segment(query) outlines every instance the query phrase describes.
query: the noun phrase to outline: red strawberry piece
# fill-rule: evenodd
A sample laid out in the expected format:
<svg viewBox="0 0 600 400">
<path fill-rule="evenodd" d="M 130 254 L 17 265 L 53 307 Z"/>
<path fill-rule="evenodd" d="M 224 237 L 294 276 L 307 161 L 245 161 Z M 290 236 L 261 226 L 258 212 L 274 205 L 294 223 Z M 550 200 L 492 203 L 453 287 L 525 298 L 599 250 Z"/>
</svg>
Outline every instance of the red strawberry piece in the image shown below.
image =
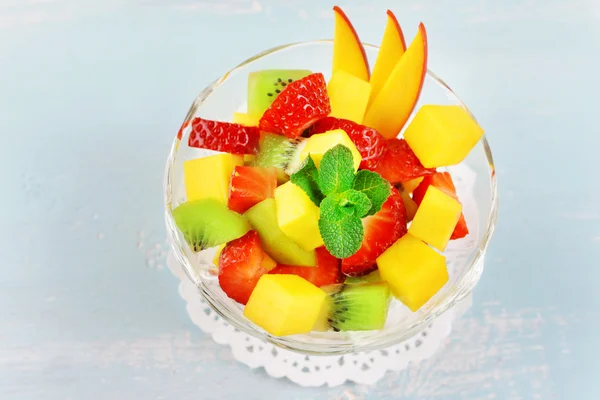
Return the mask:
<svg viewBox="0 0 600 400">
<path fill-rule="evenodd" d="M 419 206 L 429 186 L 432 185 L 457 200 L 458 199 L 455 186 L 452 180 L 451 175 L 447 172 L 437 172 L 434 174 L 425 176 L 417 188 L 413 192 L 413 199 Z M 464 215 L 462 212 L 459 220 L 451 236 L 451 240 L 464 238 L 469 232 Z"/>
<path fill-rule="evenodd" d="M 404 139 L 393 138 L 389 140 L 389 148 L 380 161 L 375 171 L 384 178 L 392 183 L 397 183 L 435 173 L 435 168 L 425 168 L 421 163 L 415 154 Z"/>
<path fill-rule="evenodd" d="M 260 244 L 258 232 L 251 230 L 243 236 L 228 243 L 223 249 L 220 255 L 219 262 L 219 272 L 218 279 L 222 290 L 231 298 L 241 304 L 246 304 L 260 277 L 268 272 L 262 265 L 265 255 Z"/>
<path fill-rule="evenodd" d="M 392 192 L 380 211 L 373 215 L 363 218 L 364 236 L 361 247 L 356 253 L 349 257 L 342 260 L 342 273 L 349 276 L 360 276 L 370 272 L 376 269 L 376 259 L 389 247 L 407 232 L 406 212 L 403 200 L 400 194 L 396 188 L 392 188 Z"/>
<path fill-rule="evenodd" d="M 271 105 L 265 112 L 259 122 L 259 126 L 261 131 L 286 135 L 291 138 L 295 138 L 299 136 L 316 121 L 327 116 L 331 111 L 331 109 L 326 87 L 326 82 L 322 73 L 314 73 L 287 85 L 283 91 L 279 94 Z"/>
<path fill-rule="evenodd" d="M 363 169 L 375 170 L 381 159 L 388 148 L 388 143 L 386 139 L 374 129 L 362 125 L 349 120 L 332 117 L 327 117 L 318 121 L 310 128 L 309 133 L 314 134 L 322 133 L 336 129 L 341 129 L 345 131 L 356 147 L 362 157 L 360 168 Z"/>
<path fill-rule="evenodd" d="M 191 147 L 207 149 L 235 154 L 253 154 L 257 151 L 260 135 L 260 130 L 256 127 L 250 127 L 232 123 L 208 120 L 200 118 L 194 118 L 192 121 L 192 130 L 189 137 L 188 144 Z"/>
<path fill-rule="evenodd" d="M 230 209 L 239 213 L 243 213 L 256 204 L 267 198 L 272 198 L 277 185 L 277 170 L 274 168 L 266 168 L 246 166 L 235 166 L 230 183 L 228 205 Z"/>
<path fill-rule="evenodd" d="M 316 248 L 317 262 L 317 267 L 312 267 L 279 265 L 269 272 L 272 274 L 293 274 L 301 277 L 319 287 L 332 284 L 341 283 L 345 280 L 340 269 L 340 260 L 329 253 L 325 247 Z"/>
<path fill-rule="evenodd" d="M 177 139 L 181 140 L 183 135 L 183 131 L 188 127 L 190 122 L 189 120 L 185 122 L 184 122 L 180 128 L 177 134 Z"/>
</svg>

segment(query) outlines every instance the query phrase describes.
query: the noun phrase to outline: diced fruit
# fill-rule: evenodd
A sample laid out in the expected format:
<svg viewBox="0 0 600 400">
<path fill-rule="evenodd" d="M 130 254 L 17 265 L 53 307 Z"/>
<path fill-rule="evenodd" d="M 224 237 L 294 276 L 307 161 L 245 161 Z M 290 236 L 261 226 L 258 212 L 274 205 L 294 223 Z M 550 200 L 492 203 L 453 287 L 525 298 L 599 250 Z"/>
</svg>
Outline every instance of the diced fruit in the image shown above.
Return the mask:
<svg viewBox="0 0 600 400">
<path fill-rule="evenodd" d="M 173 210 L 172 214 L 176 224 L 179 229 L 183 234 L 186 241 L 193 251 L 197 252 L 208 248 L 220 245 L 243 236 L 250 228 L 246 219 L 242 216 L 230 210 L 222 203 L 213 199 L 203 199 L 195 201 L 183 203 Z"/>
<path fill-rule="evenodd" d="M 318 225 L 319 215 L 319 207 L 315 205 L 304 191 L 298 186 L 289 181 L 278 187 L 275 191 L 274 195 L 277 213 L 277 221 L 280 228 L 288 237 L 292 239 L 305 250 L 310 251 L 318 247 L 323 246 L 323 240 L 321 237 Z"/>
<path fill-rule="evenodd" d="M 248 115 L 254 120 L 258 121 L 280 93 L 292 82 L 311 74 L 312 72 L 308 70 L 287 70 L 262 70 L 249 73 L 248 82 Z"/>
<path fill-rule="evenodd" d="M 341 129 L 345 131 L 361 155 L 362 159 L 360 165 L 361 169 L 375 170 L 375 169 L 388 148 L 388 143 L 386 139 L 373 129 L 348 120 L 331 117 L 327 117 L 318 121 L 309 129 L 309 133 L 314 134 L 318 134 L 337 129 Z"/>
<path fill-rule="evenodd" d="M 383 37 L 370 80 L 372 88 L 369 104 L 371 104 L 384 85 L 392 71 L 406 50 L 406 46 L 403 32 L 395 16 L 389 9 L 387 12 L 387 22 Z"/>
<path fill-rule="evenodd" d="M 361 155 L 352 141 L 344 130 L 340 129 L 335 129 L 324 133 L 314 134 L 307 139 L 306 144 L 303 148 L 300 154 L 300 159 L 303 160 L 307 158 L 309 154 L 318 168 L 320 166 L 320 162 L 324 154 L 330 149 L 339 144 L 343 145 L 349 149 L 353 155 L 354 167 L 357 171 L 362 159 Z"/>
<path fill-rule="evenodd" d="M 185 121 L 180 128 L 177 134 L 177 139 L 181 140 L 183 135 L 183 131 L 189 126 L 190 122 L 189 120 L 187 121 Z"/>
<path fill-rule="evenodd" d="M 243 126 L 257 127 L 258 125 L 258 119 L 252 117 L 246 113 L 234 112 L 232 120 L 233 123 L 236 124 L 245 125 Z"/>
<path fill-rule="evenodd" d="M 424 166 L 432 168 L 457 164 L 464 160 L 483 135 L 484 131 L 462 106 L 456 105 L 424 105 L 416 114 L 404 133 L 404 137 L 419 159 Z"/>
<path fill-rule="evenodd" d="M 448 274 L 445 262 L 445 257 L 409 233 L 401 238 L 388 249 L 376 260 L 381 276 L 389 285 L 393 294 L 411 310 L 415 312 L 443 287 L 448 280 Z"/>
<path fill-rule="evenodd" d="M 256 152 L 260 135 L 260 130 L 256 127 L 251 127 L 233 123 L 213 121 L 195 117 L 192 121 L 192 130 L 189 136 L 188 145 L 191 147 L 214 150 L 235 154 L 252 154 Z"/>
<path fill-rule="evenodd" d="M 366 274 L 376 269 L 375 263 L 378 256 L 382 254 L 387 248 L 399 238 L 406 233 L 406 211 L 401 196 L 396 188 L 392 188 L 391 194 L 383 205 L 381 210 L 375 214 L 362 219 L 364 230 L 364 235 L 361 247 L 356 253 L 349 257 L 342 260 L 342 271 L 345 275 L 352 276 L 358 276 Z"/>
<path fill-rule="evenodd" d="M 413 193 L 413 199 L 419 206 L 427 190 L 430 185 L 434 186 L 443 191 L 450 196 L 458 200 L 455 187 L 450 174 L 447 172 L 439 172 L 425 177 Z M 463 213 L 462 213 L 450 239 L 452 240 L 464 238 L 469 232 Z"/>
<path fill-rule="evenodd" d="M 318 287 L 341 283 L 345 280 L 340 269 L 340 260 L 330 254 L 325 247 L 320 247 L 316 249 L 317 261 L 317 267 L 311 267 L 279 265 L 269 272 L 275 274 L 292 274 L 300 276 Z"/>
<path fill-rule="evenodd" d="M 456 226 L 462 211 L 462 206 L 460 202 L 434 186 L 429 186 L 426 193 L 421 202 L 415 215 L 409 230 L 411 234 L 436 248 L 441 251 L 444 251 Z"/>
<path fill-rule="evenodd" d="M 281 134 L 285 135 L 291 138 L 296 138 L 302 134 L 304 130 L 318 120 L 327 116 L 331 111 L 329 99 L 327 94 L 326 83 L 323 74 L 319 73 L 315 73 L 290 83 L 279 95 L 265 112 L 259 122 L 260 130 L 267 132 Z"/>
<path fill-rule="evenodd" d="M 264 257 L 262 262 L 261 263 L 261 267 L 265 269 L 266 271 L 270 271 L 274 269 L 277 265 L 277 263 L 267 254 L 263 252 L 264 253 Z M 219 265 L 220 254 L 225 247 L 226 245 L 224 244 L 220 246 L 219 246 L 213 259 L 213 264 L 218 267 Z"/>
<path fill-rule="evenodd" d="M 413 220 L 415 215 L 418 208 L 418 206 L 416 202 L 410 197 L 409 193 L 403 190 L 399 190 L 406 210 L 406 218 L 407 222 L 409 222 Z"/>
<path fill-rule="evenodd" d="M 402 181 L 401 184 L 403 188 L 403 190 L 409 194 L 411 194 L 419 185 L 423 180 L 423 176 L 416 178 L 405 181 Z"/>
<path fill-rule="evenodd" d="M 347 277 L 344 282 L 346 284 L 352 284 L 373 283 L 377 283 L 382 281 L 380 274 L 378 270 L 376 270 L 366 275 L 358 277 Z"/>
<path fill-rule="evenodd" d="M 325 292 L 299 276 L 293 275 L 279 275 L 267 274 L 260 278 L 244 310 L 244 316 L 271 334 L 277 336 L 306 333 L 312 330 L 320 315 L 328 297 Z"/>
<path fill-rule="evenodd" d="M 390 300 L 390 288 L 386 282 L 380 282 L 378 283 L 369 283 L 345 285 L 342 290 L 332 295 L 333 300 L 332 311 L 329 320 L 332 329 L 336 331 L 358 331 L 383 329 L 387 316 Z"/>
<path fill-rule="evenodd" d="M 246 155 L 243 155 L 243 165 L 250 166 L 254 163 L 255 157 L 256 159 L 255 155 L 248 154 L 244 154 Z"/>
<path fill-rule="evenodd" d="M 400 60 L 395 66 L 382 88 L 368 108 L 363 121 L 364 124 L 375 129 L 385 137 L 389 139 L 396 137 L 402 129 L 412 112 L 419 98 L 427 69 L 427 39 L 424 25 L 420 23 L 418 34 Z"/>
<path fill-rule="evenodd" d="M 341 70 L 349 73 L 365 81 L 369 82 L 369 69 L 368 60 L 363 46 L 355 30 L 350 21 L 343 11 L 337 6 L 333 7 L 335 19 L 334 41 L 333 50 L 333 73 Z"/>
<path fill-rule="evenodd" d="M 435 173 L 435 169 L 426 169 L 422 164 L 404 139 L 399 139 L 395 138 L 389 140 L 389 148 L 383 156 L 375 170 L 378 173 L 384 178 L 392 183 L 396 183 L 403 182 L 426 175 Z"/>
<path fill-rule="evenodd" d="M 230 185 L 228 205 L 230 209 L 239 213 L 243 213 L 250 208 L 267 198 L 272 198 L 277 187 L 277 173 L 275 167 L 267 168 L 247 166 L 236 166 L 233 172 Z"/>
<path fill-rule="evenodd" d="M 230 154 L 216 154 L 216 155 L 185 161 L 183 165 L 186 196 L 188 201 L 192 201 L 207 198 L 212 198 L 220 201 L 226 205 L 228 200 L 229 187 L 232 174 L 235 167 L 243 165 L 243 160 L 242 156 Z"/>
<path fill-rule="evenodd" d="M 281 183 L 287 182 L 288 178 L 284 172 L 291 160 L 299 144 L 299 140 L 290 139 L 281 135 L 268 133 L 264 133 L 259 142 L 259 148 L 253 165 L 260 167 L 273 167 L 277 168 L 278 181 Z"/>
<path fill-rule="evenodd" d="M 371 84 L 342 70 L 334 72 L 327 86 L 327 89 L 330 100 L 332 117 L 347 119 L 357 123 L 361 123 L 363 119 L 370 96 L 371 90 Z"/>
<path fill-rule="evenodd" d="M 258 231 L 263 249 L 279 264 L 306 266 L 314 266 L 317 264 L 315 251 L 308 251 L 299 246 L 296 242 L 286 235 L 278 226 L 275 199 L 270 198 L 264 200 L 250 209 L 244 214 L 247 218 L 254 229 Z"/>
<path fill-rule="evenodd" d="M 257 232 L 252 230 L 242 237 L 232 241 L 225 246 L 220 255 L 219 262 L 219 273 L 218 278 L 221 289 L 231 298 L 241 304 L 246 304 L 260 277 L 268 272 L 262 265 L 265 254 L 262 250 Z"/>
</svg>

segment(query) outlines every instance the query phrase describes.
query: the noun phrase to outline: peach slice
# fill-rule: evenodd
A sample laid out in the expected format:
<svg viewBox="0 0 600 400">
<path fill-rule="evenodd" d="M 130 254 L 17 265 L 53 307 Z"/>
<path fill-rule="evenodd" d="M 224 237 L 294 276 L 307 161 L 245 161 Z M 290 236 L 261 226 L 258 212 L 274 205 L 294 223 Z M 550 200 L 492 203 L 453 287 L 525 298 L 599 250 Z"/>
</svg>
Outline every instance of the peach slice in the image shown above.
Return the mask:
<svg viewBox="0 0 600 400">
<path fill-rule="evenodd" d="M 427 39 L 425 27 L 421 22 L 416 36 L 407 50 L 395 66 L 386 82 L 368 109 L 363 120 L 363 124 L 377 130 L 387 139 L 396 137 L 404 126 L 412 112 L 419 98 L 427 69 Z"/>
<path fill-rule="evenodd" d="M 387 23 L 381 43 L 380 48 L 370 79 L 371 87 L 371 95 L 369 101 L 369 105 L 371 104 L 384 85 L 390 74 L 406 50 L 406 45 L 403 32 L 395 16 L 392 11 L 387 10 Z"/>
<path fill-rule="evenodd" d="M 334 6 L 335 23 L 333 53 L 333 73 L 342 70 L 356 77 L 368 82 L 369 80 L 369 69 L 368 62 L 364 48 L 355 30 L 350 21 L 342 10 L 338 6 Z"/>
</svg>

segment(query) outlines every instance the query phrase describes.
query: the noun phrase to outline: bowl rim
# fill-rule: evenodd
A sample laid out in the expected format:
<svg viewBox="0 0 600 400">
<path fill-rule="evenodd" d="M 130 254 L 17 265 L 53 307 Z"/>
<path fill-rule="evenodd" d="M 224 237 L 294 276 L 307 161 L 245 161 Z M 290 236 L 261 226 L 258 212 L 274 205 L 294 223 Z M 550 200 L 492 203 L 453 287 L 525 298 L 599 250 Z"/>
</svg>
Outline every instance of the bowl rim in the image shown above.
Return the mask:
<svg viewBox="0 0 600 400">
<path fill-rule="evenodd" d="M 266 332 L 259 327 L 254 328 L 240 323 L 234 318 L 230 318 L 217 305 L 202 280 L 192 273 L 194 269 L 180 244 L 174 240 L 177 235 L 172 212 L 172 197 L 171 193 L 173 168 L 181 140 L 175 135 L 166 163 L 163 179 L 163 188 L 165 219 L 169 241 L 175 257 L 182 267 L 186 275 L 198 288 L 210 307 L 226 321 L 237 329 L 257 338 L 286 349 L 304 354 L 319 355 L 337 355 L 355 352 L 382 349 L 407 340 L 419 332 L 437 318 L 467 296 L 477 284 L 483 268 L 477 271 L 476 266 L 482 263 L 494 232 L 498 217 L 499 206 L 497 180 L 491 148 L 484 132 L 481 140 L 488 165 L 490 181 L 490 209 L 485 230 L 477 246 L 477 250 L 466 272 L 443 299 L 430 309 L 424 318 L 411 324 L 397 336 L 388 335 L 381 337 L 389 339 L 365 341 L 358 346 L 356 342 L 350 341 L 322 344 L 311 343 L 294 340 L 295 336 L 274 336 Z M 321 39 L 296 42 L 275 46 L 250 57 L 231 69 L 204 88 L 194 100 L 180 128 L 180 132 L 187 126 L 202 104 L 214 90 L 227 80 L 230 75 L 256 60 L 279 51 L 301 46 L 328 43 L 333 43 L 333 39 Z M 446 83 L 428 68 L 426 74 L 450 93 L 455 100 L 476 120 L 473 114 L 466 105 Z M 367 43 L 362 43 L 364 47 L 378 50 L 379 46 Z"/>
</svg>

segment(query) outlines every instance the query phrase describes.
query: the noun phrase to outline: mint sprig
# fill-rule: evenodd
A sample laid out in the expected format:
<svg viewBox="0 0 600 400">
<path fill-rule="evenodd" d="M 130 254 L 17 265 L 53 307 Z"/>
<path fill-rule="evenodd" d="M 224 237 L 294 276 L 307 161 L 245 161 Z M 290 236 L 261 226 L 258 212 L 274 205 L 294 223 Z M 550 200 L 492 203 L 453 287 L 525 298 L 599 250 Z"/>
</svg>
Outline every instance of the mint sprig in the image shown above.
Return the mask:
<svg viewBox="0 0 600 400">
<path fill-rule="evenodd" d="M 348 148 L 342 145 L 338 144 L 326 152 L 321 159 L 320 166 L 318 184 L 321 191 L 325 196 L 335 193 L 340 193 L 352 188 L 354 177 L 354 166 L 352 153 Z"/>
<path fill-rule="evenodd" d="M 370 209 L 366 215 L 372 215 L 379 211 L 391 193 L 391 188 L 389 182 L 376 173 L 368 170 L 360 170 L 354 178 L 353 189 L 366 195 L 370 200 L 372 204 Z"/>
<path fill-rule="evenodd" d="M 319 230 L 328 251 L 337 258 L 346 258 L 356 253 L 361 247 L 364 235 L 364 230 L 361 219 L 366 216 L 372 215 L 379 211 L 391 192 L 391 184 L 375 172 L 362 170 L 355 174 L 352 152 L 345 146 L 339 144 L 325 152 L 322 158 L 318 169 L 309 155 L 299 170 L 290 177 L 291 181 L 304 190 L 312 201 L 320 207 Z"/>
<path fill-rule="evenodd" d="M 320 190 L 318 185 L 319 171 L 311 157 L 309 155 L 304 161 L 300 169 L 295 173 L 291 175 L 290 179 L 292 183 L 298 186 L 305 191 L 308 196 L 313 202 L 315 205 L 319 206 L 324 197 Z"/>
</svg>

